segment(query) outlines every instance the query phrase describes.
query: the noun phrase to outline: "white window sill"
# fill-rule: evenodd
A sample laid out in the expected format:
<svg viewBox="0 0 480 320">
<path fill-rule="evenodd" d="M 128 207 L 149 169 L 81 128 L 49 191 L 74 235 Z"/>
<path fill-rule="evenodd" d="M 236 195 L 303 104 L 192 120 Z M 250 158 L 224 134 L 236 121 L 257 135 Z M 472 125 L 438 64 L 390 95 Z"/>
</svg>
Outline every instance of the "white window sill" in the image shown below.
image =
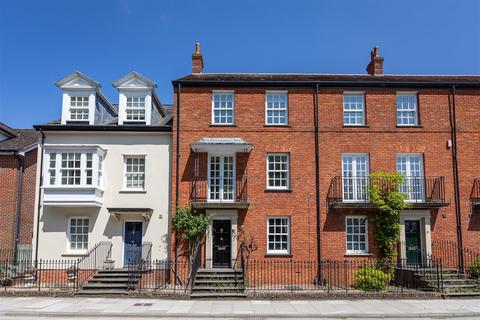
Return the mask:
<svg viewBox="0 0 480 320">
<path fill-rule="evenodd" d="M 125 189 L 123 189 L 118 192 L 120 193 L 141 193 L 139 194 L 147 193 L 147 191 L 145 190 L 138 190 L 132 189 L 134 190 Z"/>
<path fill-rule="evenodd" d="M 290 256 L 293 255 L 289 252 L 269 252 L 267 251 L 266 255 L 269 256 Z"/>
<path fill-rule="evenodd" d="M 43 186 L 40 188 L 47 190 L 66 190 L 64 189 L 73 190 L 98 190 L 103 191 L 103 189 L 97 186 L 74 185 L 55 185 L 53 186 L 49 185 L 45 185 L 47 186 Z"/>
</svg>

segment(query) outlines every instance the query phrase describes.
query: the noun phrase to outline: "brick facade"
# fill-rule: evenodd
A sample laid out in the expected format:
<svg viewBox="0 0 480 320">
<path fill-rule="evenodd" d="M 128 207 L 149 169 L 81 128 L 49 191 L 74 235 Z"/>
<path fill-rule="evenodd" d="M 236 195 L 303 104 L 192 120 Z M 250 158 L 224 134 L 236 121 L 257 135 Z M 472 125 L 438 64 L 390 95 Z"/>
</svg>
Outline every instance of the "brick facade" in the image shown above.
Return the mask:
<svg viewBox="0 0 480 320">
<path fill-rule="evenodd" d="M 14 155 L 0 155 L 0 190 L 2 190 L 0 197 L 0 232 L 2 235 L 0 238 L 0 250 L 5 249 L 10 250 L 14 249 L 15 243 L 16 217 L 16 213 L 18 201 L 18 184 L 20 160 Z M 31 245 L 33 229 L 33 220 L 35 201 L 37 154 L 37 148 L 25 153 L 25 163 L 23 179 L 22 197 L 22 201 L 20 218 L 19 245 Z"/>
<path fill-rule="evenodd" d="M 314 86 L 268 87 L 262 84 L 250 85 L 246 82 L 241 85 L 235 84 L 227 86 L 219 81 L 215 84 L 194 84 L 182 83 L 179 100 L 180 104 L 180 146 L 177 146 L 177 121 L 173 124 L 174 158 L 178 147 L 180 152 L 179 173 L 173 171 L 172 208 L 175 208 L 176 175 L 179 174 L 179 206 L 189 206 L 192 181 L 194 180 L 193 155 L 189 145 L 203 137 L 231 137 L 240 138 L 254 144 L 247 161 L 249 209 L 239 211 L 239 226 L 243 225 L 246 231 L 254 236 L 259 247 L 253 254 L 253 258 L 262 259 L 291 258 L 301 260 L 317 260 L 316 248 L 315 145 L 314 122 L 314 103 L 316 92 Z M 347 153 L 368 153 L 370 172 L 396 172 L 396 155 L 402 153 L 418 153 L 423 155 L 424 175 L 430 177 L 443 177 L 445 182 L 445 199 L 448 205 L 424 209 L 430 211 L 432 241 L 445 240 L 457 241 L 452 150 L 448 142 L 452 139 L 450 117 L 453 98 L 451 89 L 446 85 L 435 88 L 419 85 L 380 88 L 374 85 L 357 88 L 337 86 L 330 88 L 320 85 L 318 97 L 319 119 L 321 254 L 323 259 L 345 259 L 356 258 L 346 254 L 345 216 L 367 214 L 372 211 L 357 209 L 331 209 L 326 202 L 332 178 L 342 175 L 341 155 Z M 461 205 L 461 215 L 464 246 L 480 252 L 480 215 L 472 211 L 470 196 L 474 179 L 480 176 L 475 143 L 480 137 L 478 110 L 480 103 L 480 90 L 472 88 L 456 90 L 457 134 Z M 291 217 L 291 254 L 280 257 L 271 257 L 266 254 L 267 242 L 267 216 L 285 216 Z M 288 152 L 290 156 L 291 191 L 266 191 L 266 157 L 268 152 Z M 211 125 L 212 90 L 235 90 L 235 125 L 223 127 Z M 271 90 L 288 90 L 288 127 L 265 126 L 265 92 Z M 343 91 L 364 91 L 366 115 L 366 125 L 359 127 L 347 127 L 343 125 Z M 419 125 L 410 127 L 398 127 L 396 121 L 396 94 L 403 91 L 416 92 L 418 99 Z M 369 252 L 374 255 L 378 252 L 373 236 L 375 232 L 370 224 L 369 229 Z M 200 158 L 200 171 L 206 174 L 206 155 Z M 174 109 L 177 118 L 178 87 L 175 86 Z"/>
</svg>

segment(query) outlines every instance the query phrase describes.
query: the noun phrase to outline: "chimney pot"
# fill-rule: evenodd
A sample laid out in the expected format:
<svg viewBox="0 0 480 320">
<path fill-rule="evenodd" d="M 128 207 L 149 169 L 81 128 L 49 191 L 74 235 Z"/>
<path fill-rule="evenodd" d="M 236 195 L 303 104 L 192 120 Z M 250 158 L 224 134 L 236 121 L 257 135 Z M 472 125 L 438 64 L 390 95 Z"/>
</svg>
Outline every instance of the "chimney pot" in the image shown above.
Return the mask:
<svg viewBox="0 0 480 320">
<path fill-rule="evenodd" d="M 192 73 L 202 73 L 204 68 L 203 57 L 201 53 L 201 50 L 200 43 L 197 42 L 195 47 L 195 51 L 192 55 Z"/>
<path fill-rule="evenodd" d="M 382 76 L 384 75 L 383 66 L 384 58 L 380 56 L 379 51 L 379 47 L 375 46 L 371 52 L 371 59 L 366 69 L 368 74 L 375 76 Z"/>
</svg>

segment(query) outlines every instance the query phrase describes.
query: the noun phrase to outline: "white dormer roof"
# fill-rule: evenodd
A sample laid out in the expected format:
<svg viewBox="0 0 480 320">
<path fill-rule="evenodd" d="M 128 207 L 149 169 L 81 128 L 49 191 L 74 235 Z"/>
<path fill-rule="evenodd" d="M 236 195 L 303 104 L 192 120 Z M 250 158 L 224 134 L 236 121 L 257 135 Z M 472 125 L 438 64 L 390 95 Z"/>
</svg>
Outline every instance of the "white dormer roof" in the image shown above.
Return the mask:
<svg viewBox="0 0 480 320">
<path fill-rule="evenodd" d="M 67 90 L 97 90 L 102 87 L 100 84 L 82 73 L 78 71 L 76 71 L 71 74 L 56 82 L 55 85 L 62 89 Z"/>
<path fill-rule="evenodd" d="M 111 85 L 116 88 L 122 90 L 146 90 L 150 91 L 157 87 L 156 83 L 143 76 L 136 71 L 132 71 L 118 80 Z"/>
</svg>

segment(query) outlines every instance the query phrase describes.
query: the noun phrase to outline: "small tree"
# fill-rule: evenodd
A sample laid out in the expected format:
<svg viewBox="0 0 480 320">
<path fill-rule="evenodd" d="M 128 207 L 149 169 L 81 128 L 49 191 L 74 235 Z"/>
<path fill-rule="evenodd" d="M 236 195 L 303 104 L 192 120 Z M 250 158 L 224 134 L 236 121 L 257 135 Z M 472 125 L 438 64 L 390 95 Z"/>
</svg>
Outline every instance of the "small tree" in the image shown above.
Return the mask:
<svg viewBox="0 0 480 320">
<path fill-rule="evenodd" d="M 375 238 L 379 246 L 380 252 L 380 265 L 388 266 L 395 262 L 397 255 L 395 244 L 399 239 L 400 233 L 400 212 L 408 207 L 408 203 L 405 202 L 405 194 L 399 191 L 404 182 L 403 176 L 397 173 L 386 173 L 379 172 L 371 174 L 370 198 L 372 202 L 376 204 L 380 211 L 378 214 L 371 214 L 369 218 L 375 226 Z"/>
<path fill-rule="evenodd" d="M 182 239 L 188 242 L 188 253 L 191 263 L 193 263 L 194 255 L 197 249 L 202 243 L 208 225 L 210 220 L 210 217 L 203 213 L 198 213 L 193 211 L 188 208 L 177 208 L 176 214 L 172 220 L 173 227 L 178 231 Z"/>
</svg>

